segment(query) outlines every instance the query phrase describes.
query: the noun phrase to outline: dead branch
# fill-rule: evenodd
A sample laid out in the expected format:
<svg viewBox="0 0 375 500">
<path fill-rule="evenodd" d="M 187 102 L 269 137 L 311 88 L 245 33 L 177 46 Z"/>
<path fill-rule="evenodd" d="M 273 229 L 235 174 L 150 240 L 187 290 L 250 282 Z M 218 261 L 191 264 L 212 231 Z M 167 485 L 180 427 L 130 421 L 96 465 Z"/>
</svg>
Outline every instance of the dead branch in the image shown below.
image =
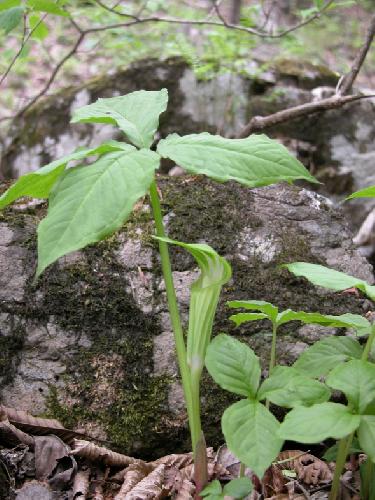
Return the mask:
<svg viewBox="0 0 375 500">
<path fill-rule="evenodd" d="M 343 96 L 335 95 L 329 98 L 323 99 L 317 102 L 311 102 L 307 103 L 283 110 L 267 116 L 255 116 L 250 121 L 237 136 L 238 138 L 242 138 L 246 137 L 252 133 L 261 131 L 265 129 L 294 119 L 299 117 L 308 115 L 341 107 L 348 103 L 367 98 L 374 98 L 375 94 L 363 95 Z"/>
<path fill-rule="evenodd" d="M 355 58 L 351 68 L 349 72 L 345 75 L 338 90 L 338 94 L 344 95 L 348 93 L 351 89 L 355 81 L 364 62 L 366 57 L 374 38 L 375 34 L 375 13 L 370 22 L 368 29 L 366 33 L 365 40 L 362 46 L 358 52 Z"/>
<path fill-rule="evenodd" d="M 347 74 L 342 77 L 334 96 L 314 102 L 310 102 L 283 110 L 267 116 L 254 116 L 242 130 L 238 135 L 239 138 L 243 138 L 255 132 L 261 131 L 267 128 L 301 117 L 324 111 L 341 107 L 351 102 L 367 98 L 374 98 L 375 94 L 365 95 L 357 95 L 345 96 L 351 89 L 356 79 L 365 60 L 375 35 L 375 15 L 373 15 L 370 24 L 366 33 L 365 40 L 357 54 L 350 70 Z"/>
</svg>

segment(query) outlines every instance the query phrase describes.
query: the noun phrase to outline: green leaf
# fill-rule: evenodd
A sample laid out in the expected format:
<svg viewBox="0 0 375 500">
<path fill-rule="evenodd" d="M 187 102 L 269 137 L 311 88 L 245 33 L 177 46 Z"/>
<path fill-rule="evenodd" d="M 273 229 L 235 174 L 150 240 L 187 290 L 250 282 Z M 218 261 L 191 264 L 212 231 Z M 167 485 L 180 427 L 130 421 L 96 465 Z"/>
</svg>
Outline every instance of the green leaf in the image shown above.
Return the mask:
<svg viewBox="0 0 375 500">
<path fill-rule="evenodd" d="M 331 371 L 326 381 L 327 384 L 334 389 L 342 391 L 346 396 L 350 404 L 353 405 L 357 413 L 363 414 L 368 405 L 375 399 L 375 365 L 366 361 L 356 359 L 338 366 Z"/>
<path fill-rule="evenodd" d="M 296 276 L 303 276 L 315 285 L 331 289 L 336 291 L 340 291 L 354 287 L 360 290 L 373 300 L 375 300 L 375 286 L 371 286 L 365 281 L 335 270 L 320 265 L 303 262 L 294 262 L 296 263 L 282 265 L 285 267 Z"/>
<path fill-rule="evenodd" d="M 69 16 L 68 12 L 65 11 L 59 7 L 56 3 L 51 0 L 28 0 L 27 3 L 32 9 L 39 12 L 43 12 L 60 16 L 68 17 Z"/>
<path fill-rule="evenodd" d="M 324 402 L 310 407 L 297 407 L 293 409 L 288 413 L 280 427 L 279 436 L 286 440 L 290 440 L 308 444 L 311 443 L 317 443 L 329 438 L 340 439 L 350 434 L 360 425 L 360 416 L 352 414 L 347 406 L 340 404 L 328 402 Z"/>
<path fill-rule="evenodd" d="M 0 12 L 6 10 L 8 10 L 14 7 L 20 6 L 21 2 L 21 0 L 0 0 Z"/>
<path fill-rule="evenodd" d="M 44 21 L 42 21 L 40 16 L 35 14 L 31 14 L 29 17 L 29 21 L 30 27 L 32 30 L 32 37 L 38 40 L 43 40 L 48 36 L 49 32 L 49 30 L 47 26 Z"/>
<path fill-rule="evenodd" d="M 24 12 L 24 7 L 20 6 L 16 6 L 18 7 L 13 7 L 6 10 L 0 11 L 0 31 L 4 31 L 6 35 L 19 25 L 22 20 Z"/>
<path fill-rule="evenodd" d="M 206 498 L 206 500 L 219 500 L 224 498 L 223 494 L 222 493 L 222 488 L 219 480 L 215 480 L 211 482 L 200 492 L 200 496 Z"/>
<path fill-rule="evenodd" d="M 362 355 L 362 348 L 356 340 L 350 337 L 342 336 L 338 337 L 334 336 L 330 336 L 317 342 L 312 346 L 305 350 L 293 366 L 300 371 L 311 377 L 319 377 L 327 374 L 340 363 L 353 359 L 360 359 Z"/>
<path fill-rule="evenodd" d="M 47 217 L 38 226 L 38 260 L 37 277 L 49 265 L 63 255 L 103 239 L 121 227 L 131 212 L 135 202 L 146 193 L 154 177 L 154 172 L 159 166 L 159 156 L 155 153 L 148 150 L 108 153 L 89 166 L 77 167 L 66 171 L 51 193 Z"/>
<path fill-rule="evenodd" d="M 346 200 L 358 198 L 370 198 L 375 197 L 375 186 L 370 186 L 368 187 L 363 189 L 355 192 L 346 198 Z"/>
<path fill-rule="evenodd" d="M 329 400 L 331 392 L 325 385 L 302 374 L 296 369 L 292 367 L 282 366 L 278 366 L 272 371 L 272 375 L 262 383 L 257 396 L 259 400 L 267 399 L 279 406 L 288 408 L 292 408 L 296 406 L 309 406 L 313 404 L 325 402 Z"/>
<path fill-rule="evenodd" d="M 275 321 L 278 313 L 278 308 L 269 302 L 253 300 L 251 301 L 236 301 L 231 301 L 226 304 L 231 308 L 242 308 L 250 310 L 254 310 L 259 311 L 267 316 L 273 322 Z M 236 322 L 234 318 L 235 317 L 231 317 L 232 320 Z M 238 315 L 233 315 L 236 316 Z"/>
<path fill-rule="evenodd" d="M 326 451 L 323 456 L 324 460 L 328 462 L 334 461 L 336 460 L 339 446 L 339 442 L 337 442 L 327 450 Z M 358 440 L 356 437 L 354 437 L 349 451 L 348 455 L 354 454 L 363 453 L 363 451 L 360 447 Z"/>
<path fill-rule="evenodd" d="M 255 474 L 261 478 L 266 470 L 277 456 L 282 446 L 283 442 L 278 435 L 279 423 L 271 413 L 261 403 L 245 399 L 235 403 L 225 410 L 222 419 L 222 428 L 228 447 L 240 461 L 253 470 Z"/>
<path fill-rule="evenodd" d="M 189 172 L 195 174 L 203 174 L 215 180 L 222 182 L 233 180 L 250 187 L 259 187 L 283 181 L 291 182 L 297 179 L 302 179 L 312 182 L 317 182 L 299 161 L 291 155 L 285 147 L 263 135 L 252 135 L 245 139 L 227 139 L 217 135 L 203 133 L 189 135 L 181 137 L 177 134 L 173 134 L 160 141 L 157 148 L 158 153 L 165 158 L 169 158 Z"/>
<path fill-rule="evenodd" d="M 370 458 L 375 463 L 375 415 L 362 415 L 360 425 L 357 433 L 360 445 L 362 449 Z"/>
<path fill-rule="evenodd" d="M 64 171 L 68 163 L 72 161 L 77 161 L 90 156 L 99 155 L 109 152 L 122 150 L 130 152 L 136 150 L 132 146 L 114 141 L 110 141 L 95 148 L 83 148 L 52 162 L 36 171 L 20 177 L 0 198 L 0 209 L 5 207 L 17 199 L 24 196 L 29 196 L 35 198 L 48 198 L 48 197 L 53 186 Z"/>
<path fill-rule="evenodd" d="M 210 341 L 212 330 L 212 326 L 222 285 L 226 283 L 231 277 L 231 268 L 228 262 L 209 246 L 205 244 L 189 244 L 165 238 L 155 237 L 155 239 L 171 244 L 179 246 L 190 252 L 197 262 L 200 269 L 201 273 L 197 280 L 192 284 L 191 289 L 187 343 L 187 358 L 190 368 L 194 374 L 199 376 L 203 368 L 207 348 Z"/>
<path fill-rule="evenodd" d="M 235 326 L 239 326 L 244 323 L 264 319 L 268 319 L 267 315 L 263 313 L 237 313 L 239 314 L 232 315 L 228 318 L 231 320 L 237 325 Z"/>
<path fill-rule="evenodd" d="M 259 359 L 255 354 L 252 349 L 245 344 L 225 334 L 221 334 L 214 338 L 208 347 L 205 362 L 208 371 L 218 385 L 224 389 L 237 394 L 252 398 L 254 399 L 259 385 L 261 370 Z"/>
<path fill-rule="evenodd" d="M 300 311 L 296 312 L 291 310 L 286 310 L 279 314 L 276 321 L 278 326 L 290 321 L 300 321 L 306 324 L 317 324 L 329 327 L 335 327 L 354 328 L 358 335 L 365 335 L 371 333 L 371 323 L 365 318 L 359 315 L 348 313 L 339 316 L 329 315 L 325 315 L 318 313 L 309 313 Z"/>
<path fill-rule="evenodd" d="M 83 107 L 75 111 L 71 123 L 82 122 L 109 123 L 118 126 L 127 136 L 134 145 L 141 148 L 149 148 L 152 144 L 154 135 L 158 127 L 160 114 L 166 110 L 168 101 L 168 92 L 166 88 L 159 91 L 137 91 L 127 95 L 110 98 L 99 99 L 94 103 Z"/>
<path fill-rule="evenodd" d="M 232 497 L 236 499 L 240 499 L 246 496 L 251 493 L 253 489 L 253 485 L 251 481 L 248 477 L 243 477 L 232 480 L 224 486 L 223 491 L 224 495 Z"/>
</svg>

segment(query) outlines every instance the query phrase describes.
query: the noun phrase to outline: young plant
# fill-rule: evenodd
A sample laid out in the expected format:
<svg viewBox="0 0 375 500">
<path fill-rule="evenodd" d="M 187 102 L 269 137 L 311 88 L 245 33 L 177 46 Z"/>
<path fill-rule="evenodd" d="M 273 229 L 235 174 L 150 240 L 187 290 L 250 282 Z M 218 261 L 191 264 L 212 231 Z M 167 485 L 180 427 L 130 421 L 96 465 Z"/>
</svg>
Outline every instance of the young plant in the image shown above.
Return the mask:
<svg viewBox="0 0 375 500">
<path fill-rule="evenodd" d="M 280 435 L 285 436 L 292 432 L 291 428 L 297 419 L 305 417 L 320 418 L 322 423 L 326 424 L 325 433 L 340 440 L 337 455 L 335 472 L 330 495 L 330 500 L 336 500 L 339 491 L 340 477 L 355 434 L 357 434 L 360 445 L 368 457 L 365 464 L 362 468 L 361 475 L 363 479 L 361 487 L 363 498 L 370 498 L 371 486 L 371 478 L 375 456 L 375 366 L 367 361 L 372 349 L 375 337 L 375 325 L 368 322 L 368 325 L 357 330 L 357 335 L 369 335 L 363 350 L 356 340 L 345 337 L 337 337 L 320 341 L 303 353 L 299 360 L 295 363 L 295 367 L 316 376 L 329 373 L 327 380 L 328 385 L 343 392 L 348 400 L 348 406 L 339 405 L 333 406 L 327 406 L 311 409 L 315 413 L 301 414 L 290 412 L 282 426 Z M 284 265 L 288 270 L 297 276 L 302 276 L 316 285 L 339 291 L 354 287 L 360 290 L 371 299 L 375 300 L 375 286 L 371 286 L 365 281 L 319 265 L 301 262 Z M 341 429 L 330 428 L 330 425 L 338 419 L 341 411 Z M 341 361 L 346 363 L 337 365 Z"/>
<path fill-rule="evenodd" d="M 74 112 L 72 122 L 106 123 L 117 126 L 130 143 L 110 141 L 96 148 L 79 150 L 36 171 L 23 176 L 0 197 L 0 209 L 22 196 L 49 199 L 48 215 L 40 222 L 38 229 L 38 255 L 37 278 L 51 264 L 64 255 L 104 239 L 120 228 L 130 215 L 136 201 L 148 194 L 153 212 L 172 326 L 174 333 L 177 355 L 188 413 L 193 451 L 203 450 L 199 406 L 199 382 L 207 345 L 211 334 L 212 323 L 221 287 L 230 277 L 230 265 L 207 245 L 191 245 L 166 239 L 155 173 L 160 166 L 161 158 L 169 158 L 183 167 L 188 173 L 205 175 L 219 182 L 234 180 L 248 187 L 259 187 L 282 181 L 292 182 L 297 179 L 317 182 L 306 169 L 281 145 L 263 135 L 256 135 L 243 139 L 229 139 L 206 133 L 183 136 L 172 134 L 158 143 L 155 150 L 151 150 L 161 114 L 166 110 L 168 99 L 167 89 L 156 91 L 139 91 L 123 96 L 101 99 Z M 186 347 L 175 294 L 167 244 L 179 245 L 191 252 L 201 269 L 201 275 L 193 286 Z M 90 164 L 68 168 L 68 163 L 74 160 L 82 160 L 90 156 L 98 157 Z"/>
<path fill-rule="evenodd" d="M 264 473 L 280 452 L 283 442 L 279 435 L 279 423 L 262 401 L 266 400 L 283 407 L 291 408 L 325 402 L 330 398 L 330 392 L 325 385 L 301 373 L 293 367 L 279 366 L 274 368 L 273 373 L 260 385 L 261 369 L 259 359 L 249 346 L 225 334 L 218 334 L 207 348 L 206 363 L 207 370 L 220 387 L 244 398 L 227 408 L 222 417 L 222 430 L 229 448 L 243 464 L 252 469 L 258 477 L 262 478 Z"/>
<path fill-rule="evenodd" d="M 323 315 L 319 313 L 311 313 L 300 311 L 294 311 L 290 309 L 279 312 L 279 308 L 268 302 L 252 300 L 254 301 L 232 301 L 227 303 L 230 308 L 243 308 L 249 310 L 260 311 L 255 313 L 238 313 L 229 317 L 238 326 L 244 323 L 264 319 L 268 319 L 272 324 L 272 339 L 271 352 L 269 366 L 270 375 L 276 364 L 277 358 L 276 347 L 277 331 L 280 326 L 291 321 L 299 321 L 308 324 L 318 324 L 323 326 L 353 328 L 365 335 L 371 331 L 371 325 L 363 316 L 347 313 L 339 316 L 329 315 Z"/>
<path fill-rule="evenodd" d="M 218 480 L 214 480 L 203 489 L 200 494 L 206 500 L 224 500 L 228 496 L 235 499 L 241 499 L 251 493 L 253 489 L 252 483 L 250 479 L 246 477 L 239 478 L 229 481 L 223 488 Z"/>
</svg>

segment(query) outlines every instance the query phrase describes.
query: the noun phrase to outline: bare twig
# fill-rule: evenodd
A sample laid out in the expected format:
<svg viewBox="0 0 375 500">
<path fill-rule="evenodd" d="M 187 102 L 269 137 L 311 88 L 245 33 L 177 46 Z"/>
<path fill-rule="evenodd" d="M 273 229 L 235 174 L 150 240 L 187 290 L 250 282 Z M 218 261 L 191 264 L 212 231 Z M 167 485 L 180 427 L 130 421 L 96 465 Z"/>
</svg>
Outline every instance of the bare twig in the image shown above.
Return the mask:
<svg viewBox="0 0 375 500">
<path fill-rule="evenodd" d="M 25 14 L 24 13 L 23 20 L 23 32 L 21 42 L 19 49 L 14 56 L 6 70 L 2 76 L 0 80 L 0 87 L 6 78 L 9 73 L 16 62 L 22 51 L 24 47 L 26 42 L 27 24 L 27 19 Z"/>
<path fill-rule="evenodd" d="M 358 52 L 352 65 L 351 69 L 344 77 L 339 87 L 338 92 L 340 95 L 344 95 L 348 93 L 351 89 L 365 60 L 366 57 L 374 38 L 375 34 L 375 13 L 370 22 L 366 35 L 365 40 L 362 46 Z"/>
<path fill-rule="evenodd" d="M 213 9 L 217 16 L 222 22 L 226 27 L 227 23 L 225 17 L 221 14 L 220 9 L 220 2 L 218 1 L 214 1 L 213 4 Z"/>
<path fill-rule="evenodd" d="M 311 102 L 300 105 L 280 111 L 268 116 L 254 116 L 238 135 L 239 139 L 246 137 L 252 133 L 263 130 L 270 127 L 299 117 L 313 114 L 319 112 L 341 107 L 346 104 L 363 99 L 370 98 L 375 98 L 375 94 L 363 95 L 341 96 L 336 95 L 316 102 Z"/>
<path fill-rule="evenodd" d="M 65 63 L 76 53 L 79 47 L 85 38 L 86 32 L 82 32 L 76 41 L 74 45 L 70 50 L 59 62 L 55 67 L 51 74 L 49 79 L 43 89 L 30 100 L 27 105 L 23 108 L 17 113 L 16 118 L 20 117 L 34 104 L 47 92 L 55 79 L 56 76 Z"/>
</svg>

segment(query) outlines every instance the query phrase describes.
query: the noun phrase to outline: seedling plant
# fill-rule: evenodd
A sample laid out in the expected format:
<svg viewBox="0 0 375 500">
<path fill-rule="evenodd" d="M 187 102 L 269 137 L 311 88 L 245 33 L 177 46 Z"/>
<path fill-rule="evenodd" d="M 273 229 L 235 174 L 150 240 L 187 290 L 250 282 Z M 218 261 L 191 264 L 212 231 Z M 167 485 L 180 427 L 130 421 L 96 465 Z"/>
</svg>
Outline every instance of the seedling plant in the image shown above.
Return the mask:
<svg viewBox="0 0 375 500">
<path fill-rule="evenodd" d="M 38 226 L 38 263 L 36 273 L 36 280 L 46 268 L 64 255 L 104 239 L 119 229 L 128 218 L 137 200 L 148 194 L 152 208 L 175 344 L 188 415 L 192 444 L 196 465 L 195 479 L 198 494 L 206 482 L 205 469 L 205 446 L 200 417 L 200 380 L 207 348 L 211 337 L 212 325 L 221 289 L 231 276 L 230 264 L 205 243 L 187 243 L 171 240 L 166 235 L 156 177 L 162 158 L 168 158 L 181 166 L 190 174 L 205 175 L 218 182 L 233 180 L 250 188 L 264 186 L 282 181 L 292 182 L 297 179 L 316 182 L 306 169 L 280 144 L 263 135 L 253 135 L 244 139 L 229 139 L 205 133 L 182 136 L 173 134 L 154 145 L 154 135 L 158 128 L 159 116 L 166 110 L 168 99 L 167 89 L 156 91 L 137 91 L 127 95 L 99 100 L 74 112 L 72 122 L 104 123 L 116 126 L 125 136 L 126 142 L 110 141 L 93 148 L 80 149 L 37 170 L 23 176 L 0 197 L 0 209 L 5 207 L 20 197 L 27 196 L 48 200 L 48 213 Z M 168 245 L 176 245 L 191 253 L 200 268 L 200 276 L 192 286 L 186 342 L 178 308 L 170 263 Z M 256 398 L 259 379 L 256 371 L 244 394 Z M 254 402 L 250 404 L 265 414 L 272 428 L 276 427 L 276 420 L 262 405 Z M 90 157 L 95 159 L 89 166 L 81 163 Z M 279 448 L 282 439 L 278 437 L 274 449 Z M 76 166 L 69 165 L 73 161 L 80 164 Z M 263 464 L 257 469 L 260 474 Z"/>
<path fill-rule="evenodd" d="M 367 460 L 361 468 L 361 496 L 367 500 L 374 494 L 375 430 L 375 366 L 370 360 L 375 334 L 375 326 L 363 316 L 349 313 L 337 316 L 288 310 L 280 312 L 273 304 L 262 301 L 231 301 L 229 306 L 258 312 L 241 312 L 230 317 L 238 325 L 248 321 L 267 319 L 271 322 L 273 333 L 268 377 L 260 384 L 260 360 L 249 346 L 227 335 L 221 334 L 214 338 L 207 350 L 206 367 L 213 378 L 222 388 L 245 397 L 225 410 L 222 419 L 222 430 L 229 448 L 245 465 L 249 467 L 261 478 L 278 454 L 285 439 L 307 444 L 319 443 L 329 438 L 340 440 L 338 445 L 326 453 L 332 459 L 336 454 L 336 466 L 329 500 L 335 500 L 339 494 L 340 478 L 347 455 L 352 449 L 354 437 L 357 450 L 367 453 Z M 308 324 L 354 329 L 357 338 L 347 336 L 330 336 L 319 341 L 302 353 L 293 366 L 277 366 L 276 361 L 276 339 L 277 327 L 289 321 L 298 321 Z M 375 287 L 364 281 L 323 266 L 301 262 L 285 265 L 296 276 L 303 276 L 315 284 L 339 291 L 354 287 L 359 289 L 372 299 L 375 297 Z M 269 402 L 280 407 L 291 409 L 281 424 L 268 411 Z M 329 401 L 332 390 L 342 391 L 347 400 L 347 405 Z M 364 336 L 368 339 L 363 347 L 357 339 Z"/>
</svg>

